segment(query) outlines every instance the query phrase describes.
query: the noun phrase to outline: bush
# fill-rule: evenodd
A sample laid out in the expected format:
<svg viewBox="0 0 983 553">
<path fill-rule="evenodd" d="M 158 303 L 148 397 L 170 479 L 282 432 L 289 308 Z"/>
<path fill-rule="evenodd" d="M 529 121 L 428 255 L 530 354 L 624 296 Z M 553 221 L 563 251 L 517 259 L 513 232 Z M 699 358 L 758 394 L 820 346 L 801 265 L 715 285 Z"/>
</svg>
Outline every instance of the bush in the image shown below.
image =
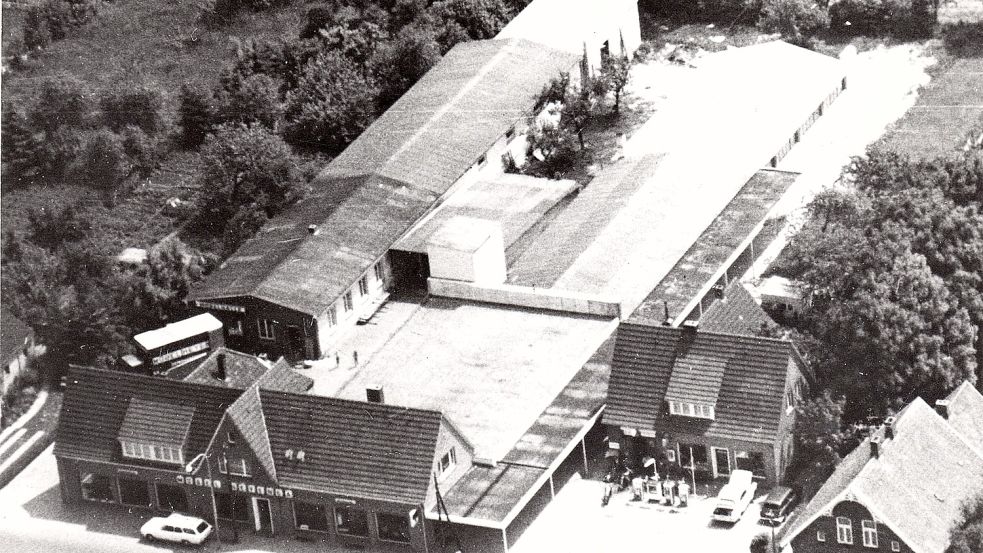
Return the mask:
<svg viewBox="0 0 983 553">
<path fill-rule="evenodd" d="M 927 36 L 931 33 L 935 17 L 926 0 L 840 0 L 829 7 L 830 28 L 838 32 L 853 35 L 861 35 L 874 36 L 889 35 L 901 38 L 914 38 Z"/>
<path fill-rule="evenodd" d="M 498 32 L 511 18 L 513 14 L 508 6 L 501 0 L 437 0 L 430 8 L 432 13 L 443 21 L 455 23 L 465 30 L 467 36 L 474 40 L 487 39 L 493 38 Z"/>
<path fill-rule="evenodd" d="M 129 160 L 131 171 L 141 178 L 148 178 L 158 168 L 163 157 L 163 153 L 160 141 L 146 134 L 137 126 L 126 126 L 121 134 L 123 148 Z"/>
<path fill-rule="evenodd" d="M 307 65 L 297 89 L 289 94 L 287 100 L 285 137 L 293 144 L 299 147 L 320 149 L 329 153 L 339 153 L 374 120 L 379 92 L 376 83 L 350 61 L 333 52 L 327 52 L 319 55 Z"/>
<path fill-rule="evenodd" d="M 178 112 L 181 129 L 180 143 L 186 148 L 197 148 L 204 142 L 206 135 L 212 131 L 217 119 L 217 111 L 214 99 L 211 94 L 202 91 L 188 84 L 184 84 L 180 91 Z"/>
<path fill-rule="evenodd" d="M 28 114 L 29 121 L 35 129 L 49 132 L 63 126 L 74 128 L 81 128 L 86 125 L 90 106 L 85 94 L 85 89 L 81 82 L 72 78 L 46 79 L 40 86 L 37 99 Z"/>
<path fill-rule="evenodd" d="M 397 100 L 421 77 L 440 60 L 441 48 L 433 28 L 414 25 L 402 29 L 394 40 L 380 47 L 372 61 L 373 72 L 381 88 L 379 98 L 380 107 L 387 107 Z"/>
<path fill-rule="evenodd" d="M 573 130 L 566 126 L 549 126 L 539 127 L 532 125 L 528 133 L 527 162 L 525 172 L 534 176 L 550 178 L 560 178 L 576 165 L 578 156 L 578 138 Z"/>
<path fill-rule="evenodd" d="M 280 92 L 281 86 L 279 82 L 273 78 L 263 74 L 255 74 L 232 84 L 230 81 L 231 90 L 220 90 L 217 96 L 217 103 L 219 107 L 219 120 L 223 123 L 251 124 L 258 123 L 275 130 L 283 114 L 283 105 Z"/>
<path fill-rule="evenodd" d="M 65 126 L 45 133 L 38 151 L 41 171 L 39 177 L 47 182 L 62 182 L 68 174 L 71 164 L 75 161 L 82 146 L 82 133 L 77 129 Z"/>
<path fill-rule="evenodd" d="M 961 22 L 943 26 L 942 33 L 943 39 L 946 49 L 952 54 L 961 57 L 974 57 L 983 56 L 983 23 L 979 22 L 975 23 Z"/>
<path fill-rule="evenodd" d="M 6 166 L 6 173 L 4 179 L 6 184 L 26 184 L 31 182 L 40 175 L 43 167 L 43 135 L 35 133 L 28 121 L 27 116 L 13 106 L 9 106 L 3 110 L 2 119 L 2 159 Z"/>
<path fill-rule="evenodd" d="M 30 232 L 30 241 L 49 250 L 57 249 L 66 243 L 76 242 L 90 235 L 91 226 L 87 220 L 81 216 L 79 208 L 73 204 L 62 209 L 52 208 L 30 209 L 28 213 L 28 220 Z"/>
<path fill-rule="evenodd" d="M 23 38 L 23 43 L 26 49 L 30 50 L 47 48 L 53 40 L 51 31 L 49 27 L 46 13 L 42 5 L 33 5 L 26 10 L 24 23 Z"/>
<path fill-rule="evenodd" d="M 763 31 L 771 33 L 780 33 L 790 41 L 799 42 L 805 38 L 826 30 L 829 26 L 829 18 L 826 9 L 820 6 L 813 0 L 763 0 L 762 11 L 758 24 Z"/>
<path fill-rule="evenodd" d="M 760 11 L 760 0 L 641 0 L 639 4 L 640 11 L 651 14 L 657 18 L 680 22 L 721 23 L 731 24 L 736 23 L 752 24 L 756 21 Z"/>
<path fill-rule="evenodd" d="M 130 172 L 130 164 L 120 136 L 106 129 L 101 129 L 90 134 L 80 157 L 79 164 L 79 176 L 85 185 L 114 194 Z"/>
<path fill-rule="evenodd" d="M 134 90 L 111 92 L 100 99 L 100 107 L 103 113 L 103 118 L 106 125 L 117 132 L 127 126 L 136 126 L 149 135 L 154 135 L 161 131 L 163 126 L 161 95 L 158 91 L 146 88 L 141 88 Z"/>
</svg>

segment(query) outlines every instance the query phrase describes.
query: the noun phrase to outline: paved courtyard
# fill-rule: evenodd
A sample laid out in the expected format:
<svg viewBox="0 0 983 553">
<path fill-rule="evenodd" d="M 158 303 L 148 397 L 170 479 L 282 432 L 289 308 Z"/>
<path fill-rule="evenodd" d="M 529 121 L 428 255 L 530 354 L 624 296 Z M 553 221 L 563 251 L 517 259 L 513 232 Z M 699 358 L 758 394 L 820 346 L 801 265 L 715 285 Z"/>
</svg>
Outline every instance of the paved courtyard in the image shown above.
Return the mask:
<svg viewBox="0 0 983 553">
<path fill-rule="evenodd" d="M 737 525 L 716 524 L 710 521 L 715 498 L 712 491 L 707 498 L 705 485 L 698 483 L 697 490 L 702 496 L 691 500 L 688 507 L 678 508 L 632 501 L 630 491 L 615 494 L 607 507 L 600 506 L 604 484 L 595 480 L 584 480 L 575 475 L 518 540 L 510 551 L 514 553 L 539 553 L 555 551 L 592 553 L 669 550 L 722 553 L 746 553 L 751 540 L 757 534 L 770 531 L 769 527 L 758 524 L 759 504 L 765 495 L 760 494 Z"/>
</svg>

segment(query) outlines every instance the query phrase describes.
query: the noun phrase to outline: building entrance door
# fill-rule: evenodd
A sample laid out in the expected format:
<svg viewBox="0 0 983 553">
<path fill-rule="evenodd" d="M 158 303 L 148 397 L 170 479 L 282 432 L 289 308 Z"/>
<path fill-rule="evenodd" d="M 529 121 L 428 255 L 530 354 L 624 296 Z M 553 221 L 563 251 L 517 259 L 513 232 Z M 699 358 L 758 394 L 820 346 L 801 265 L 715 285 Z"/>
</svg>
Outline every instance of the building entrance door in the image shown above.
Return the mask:
<svg viewBox="0 0 983 553">
<path fill-rule="evenodd" d="M 305 353 L 305 342 L 304 335 L 300 327 L 293 325 L 289 325 L 287 328 L 287 334 L 288 356 L 293 359 L 303 358 Z"/>
<path fill-rule="evenodd" d="M 712 447 L 713 474 L 715 479 L 716 478 L 729 475 L 731 471 L 730 464 L 729 453 L 728 449 L 724 448 Z"/>
<path fill-rule="evenodd" d="M 253 497 L 253 505 L 255 529 L 257 533 L 271 536 L 273 532 L 272 520 L 272 516 L 269 499 Z"/>
</svg>

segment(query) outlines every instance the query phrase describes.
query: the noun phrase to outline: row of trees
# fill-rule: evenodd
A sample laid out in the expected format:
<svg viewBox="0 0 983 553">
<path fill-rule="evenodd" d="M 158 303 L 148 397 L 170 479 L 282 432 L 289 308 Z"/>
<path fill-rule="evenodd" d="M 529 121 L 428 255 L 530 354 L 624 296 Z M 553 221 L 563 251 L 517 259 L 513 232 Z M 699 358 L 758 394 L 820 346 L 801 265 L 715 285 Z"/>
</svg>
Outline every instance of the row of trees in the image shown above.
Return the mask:
<svg viewBox="0 0 983 553">
<path fill-rule="evenodd" d="M 54 184 L 69 181 L 103 190 L 111 200 L 130 177 L 146 177 L 157 168 L 163 150 L 159 135 L 163 130 L 160 95 L 153 91 L 145 89 L 107 93 L 99 99 L 98 108 L 92 104 L 82 84 L 72 78 L 43 81 L 33 103 L 24 109 L 14 104 L 5 105 L 2 122 L 3 159 L 5 166 L 4 180 L 14 185 L 37 183 Z"/>
</svg>

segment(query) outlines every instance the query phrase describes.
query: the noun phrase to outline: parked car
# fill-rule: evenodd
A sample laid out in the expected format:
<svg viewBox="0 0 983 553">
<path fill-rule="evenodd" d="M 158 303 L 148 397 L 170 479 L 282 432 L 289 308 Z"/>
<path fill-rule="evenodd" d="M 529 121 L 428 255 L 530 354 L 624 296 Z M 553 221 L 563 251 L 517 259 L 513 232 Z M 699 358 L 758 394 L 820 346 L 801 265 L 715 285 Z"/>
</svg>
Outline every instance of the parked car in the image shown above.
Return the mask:
<svg viewBox="0 0 983 553">
<path fill-rule="evenodd" d="M 200 518 L 177 513 L 173 513 L 166 517 L 154 517 L 148 520 L 141 528 L 140 533 L 148 540 L 158 540 L 188 544 L 200 545 L 211 535 L 213 528 L 209 523 Z"/>
<path fill-rule="evenodd" d="M 729 481 L 719 492 L 712 518 L 717 521 L 735 523 L 739 520 L 753 499 L 757 486 L 750 471 L 744 470 L 736 470 L 731 473 Z"/>
<path fill-rule="evenodd" d="M 760 522 L 769 525 L 777 526 L 783 523 L 799 501 L 799 494 L 791 488 L 782 486 L 778 486 L 771 490 L 761 505 Z"/>
</svg>

